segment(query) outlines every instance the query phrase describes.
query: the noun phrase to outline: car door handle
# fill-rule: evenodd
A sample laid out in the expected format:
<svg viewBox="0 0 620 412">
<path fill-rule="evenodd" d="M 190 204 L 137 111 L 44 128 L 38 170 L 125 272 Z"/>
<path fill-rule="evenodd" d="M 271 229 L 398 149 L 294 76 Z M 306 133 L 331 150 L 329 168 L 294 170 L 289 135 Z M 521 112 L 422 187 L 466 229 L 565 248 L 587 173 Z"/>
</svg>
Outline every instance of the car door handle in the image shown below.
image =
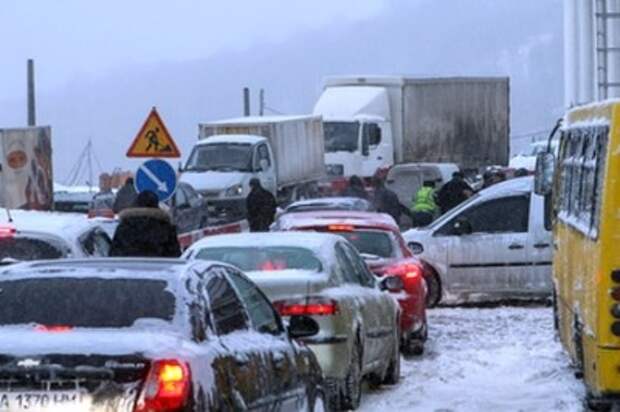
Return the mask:
<svg viewBox="0 0 620 412">
<path fill-rule="evenodd" d="M 550 246 L 550 244 L 546 243 L 537 243 L 536 245 L 535 243 L 533 247 L 537 249 L 542 249 L 549 248 Z"/>
<path fill-rule="evenodd" d="M 524 249 L 524 247 L 523 245 L 514 243 L 515 244 L 511 244 L 508 248 L 511 250 L 517 250 Z"/>
<path fill-rule="evenodd" d="M 378 156 L 377 159 L 378 160 L 383 160 L 383 157 L 382 156 Z"/>
</svg>

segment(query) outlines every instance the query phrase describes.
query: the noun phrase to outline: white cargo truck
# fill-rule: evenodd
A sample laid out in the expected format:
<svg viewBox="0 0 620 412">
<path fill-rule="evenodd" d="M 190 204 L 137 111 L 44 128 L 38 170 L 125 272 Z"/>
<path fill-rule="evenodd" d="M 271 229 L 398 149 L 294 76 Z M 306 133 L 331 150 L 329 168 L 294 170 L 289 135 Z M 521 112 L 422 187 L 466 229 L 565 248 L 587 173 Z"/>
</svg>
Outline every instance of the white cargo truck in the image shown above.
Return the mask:
<svg viewBox="0 0 620 412">
<path fill-rule="evenodd" d="M 236 217 L 245 214 L 245 200 L 249 192 L 249 180 L 254 177 L 259 178 L 264 188 L 272 192 L 281 204 L 308 196 L 316 191 L 318 181 L 325 177 L 324 152 L 324 140 L 322 122 L 320 116 L 267 116 L 263 117 L 248 117 L 212 122 L 199 125 L 199 140 L 195 145 L 182 171 L 181 180 L 191 185 L 205 197 L 216 215 L 232 216 Z"/>
<path fill-rule="evenodd" d="M 387 169 L 395 164 L 424 162 L 437 163 L 455 163 L 464 169 L 477 169 L 489 165 L 507 165 L 509 154 L 509 79 L 501 77 L 467 78 L 421 78 L 374 76 L 353 77 L 328 77 L 324 83 L 324 90 L 314 108 L 314 114 L 322 116 L 324 121 L 326 161 L 328 174 L 332 176 L 353 176 L 371 177 L 378 169 Z"/>
</svg>

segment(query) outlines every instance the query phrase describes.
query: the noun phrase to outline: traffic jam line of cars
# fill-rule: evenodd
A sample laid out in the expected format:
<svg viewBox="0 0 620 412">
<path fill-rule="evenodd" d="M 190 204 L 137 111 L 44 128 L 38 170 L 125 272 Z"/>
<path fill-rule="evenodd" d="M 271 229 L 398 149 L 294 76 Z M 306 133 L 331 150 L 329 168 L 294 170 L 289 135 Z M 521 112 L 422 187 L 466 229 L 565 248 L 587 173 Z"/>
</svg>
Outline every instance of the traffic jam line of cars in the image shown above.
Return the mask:
<svg viewBox="0 0 620 412">
<path fill-rule="evenodd" d="M 205 238 L 190 245 L 181 259 L 105 259 L 111 240 L 98 222 L 80 216 L 37 212 L 14 212 L 12 222 L 0 226 L 0 411 L 26 410 L 157 411 L 252 410 L 355 410 L 361 403 L 363 380 L 373 386 L 399 383 L 401 355 L 422 355 L 428 332 L 426 307 L 455 297 L 476 298 L 476 288 L 488 296 L 504 298 L 511 288 L 520 296 L 546 294 L 547 249 L 540 246 L 549 241 L 539 197 L 532 193 L 532 179 L 519 179 L 483 191 L 427 228 L 401 233 L 392 217 L 372 212 L 370 204 L 350 199 L 321 199 L 293 204 L 279 215 L 270 233 L 224 234 Z M 480 213 L 499 213 L 510 205 L 515 215 L 490 231 Z M 469 250 L 477 237 L 506 246 L 510 260 L 495 250 Z M 484 271 L 467 283 L 461 271 L 476 265 L 493 266 L 502 268 L 492 277 Z M 538 264 L 518 259 L 523 248 L 511 247 L 516 244 L 538 250 Z M 441 266 L 442 250 L 449 255 Z"/>
</svg>

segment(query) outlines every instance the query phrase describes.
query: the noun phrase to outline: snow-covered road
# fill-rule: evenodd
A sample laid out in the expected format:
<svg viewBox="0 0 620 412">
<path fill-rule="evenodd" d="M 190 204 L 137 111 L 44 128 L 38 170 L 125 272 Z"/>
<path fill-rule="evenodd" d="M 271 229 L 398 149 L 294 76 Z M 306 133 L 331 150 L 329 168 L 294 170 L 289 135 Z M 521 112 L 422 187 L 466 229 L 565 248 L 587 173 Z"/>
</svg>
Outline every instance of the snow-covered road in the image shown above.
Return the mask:
<svg viewBox="0 0 620 412">
<path fill-rule="evenodd" d="M 568 411 L 581 411 L 584 392 L 581 381 L 575 379 L 567 359 L 554 335 L 551 307 L 500 307 L 496 308 L 442 308 L 429 311 L 430 334 L 426 353 L 419 359 L 403 360 L 400 385 L 365 392 L 360 411 L 467 411 L 523 411 L 527 412 Z"/>
</svg>

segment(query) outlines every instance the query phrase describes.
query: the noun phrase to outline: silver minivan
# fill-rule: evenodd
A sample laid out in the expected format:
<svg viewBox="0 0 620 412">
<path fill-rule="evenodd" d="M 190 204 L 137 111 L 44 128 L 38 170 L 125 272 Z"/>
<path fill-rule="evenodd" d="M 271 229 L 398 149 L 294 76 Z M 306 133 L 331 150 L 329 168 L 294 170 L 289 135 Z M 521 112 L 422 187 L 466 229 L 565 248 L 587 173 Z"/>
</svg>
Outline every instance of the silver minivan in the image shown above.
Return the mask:
<svg viewBox="0 0 620 412">
<path fill-rule="evenodd" d="M 445 303 L 455 303 L 510 299 L 547 297 L 551 293 L 552 239 L 550 218 L 545 212 L 545 199 L 533 193 L 533 177 L 525 177 L 501 183 L 480 192 L 464 203 L 447 213 L 427 227 L 407 231 L 404 236 L 412 251 L 427 263 L 439 282 L 442 293 L 437 296 Z"/>
</svg>

